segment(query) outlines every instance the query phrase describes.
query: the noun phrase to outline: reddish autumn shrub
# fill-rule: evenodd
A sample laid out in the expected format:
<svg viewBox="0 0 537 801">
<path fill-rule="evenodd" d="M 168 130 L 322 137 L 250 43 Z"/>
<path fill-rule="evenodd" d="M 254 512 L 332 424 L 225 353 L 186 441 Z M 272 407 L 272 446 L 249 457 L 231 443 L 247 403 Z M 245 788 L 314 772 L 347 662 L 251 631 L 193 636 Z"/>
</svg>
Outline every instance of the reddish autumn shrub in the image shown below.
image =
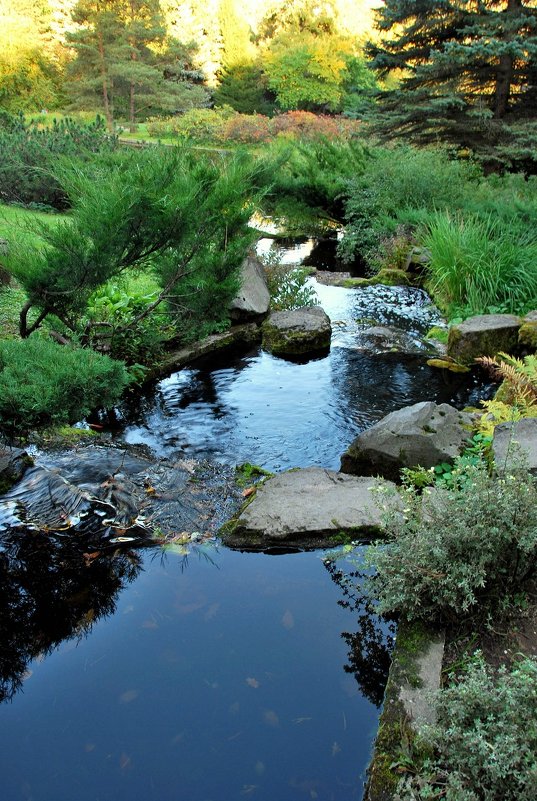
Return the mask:
<svg viewBox="0 0 537 801">
<path fill-rule="evenodd" d="M 252 144 L 266 142 L 271 138 L 270 125 L 270 121 L 268 117 L 258 114 L 250 115 L 238 114 L 225 123 L 221 135 L 223 140 L 231 141 L 246 144 Z"/>
<path fill-rule="evenodd" d="M 290 111 L 274 117 L 271 123 L 271 131 L 274 136 L 283 135 L 298 139 L 307 139 L 311 140 L 323 138 L 330 139 L 338 138 L 347 140 L 358 129 L 358 122 L 344 118 L 325 115 L 318 115 L 305 111 Z"/>
</svg>

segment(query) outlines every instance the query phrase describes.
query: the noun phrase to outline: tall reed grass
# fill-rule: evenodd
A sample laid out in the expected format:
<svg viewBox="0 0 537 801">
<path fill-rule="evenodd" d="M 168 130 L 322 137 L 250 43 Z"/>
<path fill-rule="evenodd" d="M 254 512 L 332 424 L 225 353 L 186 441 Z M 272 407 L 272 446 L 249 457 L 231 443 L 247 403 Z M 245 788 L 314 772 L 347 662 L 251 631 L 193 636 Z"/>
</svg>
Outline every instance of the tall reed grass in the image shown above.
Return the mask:
<svg viewBox="0 0 537 801">
<path fill-rule="evenodd" d="M 509 225 L 491 215 L 451 214 L 447 212 L 439 212 L 431 215 L 423 230 L 421 238 L 423 245 L 430 250 L 431 260 L 428 270 L 428 288 L 436 302 L 452 317 L 491 313 L 521 313 L 537 307 L 537 232 L 532 229 Z"/>
</svg>

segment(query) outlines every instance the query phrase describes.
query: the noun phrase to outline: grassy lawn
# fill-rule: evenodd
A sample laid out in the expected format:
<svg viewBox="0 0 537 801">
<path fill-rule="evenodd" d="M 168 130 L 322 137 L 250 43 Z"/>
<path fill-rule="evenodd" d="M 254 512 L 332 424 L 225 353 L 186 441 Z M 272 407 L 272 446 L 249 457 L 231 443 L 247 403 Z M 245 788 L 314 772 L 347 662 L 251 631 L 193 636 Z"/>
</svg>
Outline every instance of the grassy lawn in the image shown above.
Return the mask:
<svg viewBox="0 0 537 801">
<path fill-rule="evenodd" d="M 42 239 L 38 231 L 42 225 L 52 226 L 57 224 L 63 215 L 58 214 L 51 214 L 10 205 L 0 204 L 0 237 L 7 240 L 16 239 L 18 243 L 34 246 L 38 245 Z M 5 266 L 9 268 L 9 259 L 4 259 Z"/>
</svg>

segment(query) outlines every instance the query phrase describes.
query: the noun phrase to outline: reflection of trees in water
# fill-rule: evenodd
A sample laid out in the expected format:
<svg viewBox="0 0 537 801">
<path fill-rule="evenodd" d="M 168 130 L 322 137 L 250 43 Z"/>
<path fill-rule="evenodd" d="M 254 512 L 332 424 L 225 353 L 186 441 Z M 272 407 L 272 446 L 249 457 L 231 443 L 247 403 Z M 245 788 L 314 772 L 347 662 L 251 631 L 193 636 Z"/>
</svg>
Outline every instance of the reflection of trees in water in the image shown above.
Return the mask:
<svg viewBox="0 0 537 801">
<path fill-rule="evenodd" d="M 360 589 L 364 574 L 359 570 L 348 572 L 341 570 L 335 560 L 325 559 L 324 564 L 332 579 L 342 591 L 343 597 L 337 604 L 356 613 L 358 627 L 355 633 L 343 632 L 341 636 L 349 647 L 348 658 L 350 663 L 344 666 L 346 672 L 353 674 L 364 696 L 378 707 L 382 704 L 391 658 L 394 641 L 395 626 L 379 617 L 374 611 L 369 601 Z"/>
<path fill-rule="evenodd" d="M 138 575 L 141 569 L 141 556 L 135 552 L 115 550 L 85 552 L 79 541 L 72 538 L 59 539 L 43 534 L 18 529 L 4 535 L 0 545 L 0 701 L 9 700 L 20 688 L 30 661 L 39 655 L 48 654 L 64 640 L 87 635 L 96 620 L 114 612 L 119 592 Z"/>
</svg>

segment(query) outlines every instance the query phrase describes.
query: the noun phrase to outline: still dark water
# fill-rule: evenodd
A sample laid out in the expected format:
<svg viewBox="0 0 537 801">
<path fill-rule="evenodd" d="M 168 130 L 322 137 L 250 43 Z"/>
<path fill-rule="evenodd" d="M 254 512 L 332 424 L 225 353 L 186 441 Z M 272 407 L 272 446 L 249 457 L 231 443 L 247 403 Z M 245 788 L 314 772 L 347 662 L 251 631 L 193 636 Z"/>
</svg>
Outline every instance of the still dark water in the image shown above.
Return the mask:
<svg viewBox="0 0 537 801">
<path fill-rule="evenodd" d="M 388 626 L 364 610 L 353 573 L 360 548 L 351 554 L 303 553 L 273 555 L 232 552 L 210 542 L 184 551 L 85 549 L 66 536 L 54 539 L 33 533 L 6 535 L 0 541 L 0 688 L 6 700 L 0 708 L 1 801 L 302 801 L 360 801 L 393 644 Z M 404 328 L 416 341 L 438 318 L 426 295 L 416 290 L 376 288 L 359 292 L 320 286 L 318 297 L 332 319 L 334 334 L 330 356 L 297 365 L 255 350 L 200 364 L 166 378 L 131 408 L 126 404 L 116 441 L 149 445 L 161 458 L 202 458 L 232 465 L 248 460 L 272 470 L 309 465 L 338 468 L 340 456 L 356 434 L 393 409 L 422 400 L 452 401 L 461 406 L 481 391 L 465 377 L 448 377 L 427 367 L 422 355 L 372 354 L 364 333 L 371 320 Z"/>
</svg>

